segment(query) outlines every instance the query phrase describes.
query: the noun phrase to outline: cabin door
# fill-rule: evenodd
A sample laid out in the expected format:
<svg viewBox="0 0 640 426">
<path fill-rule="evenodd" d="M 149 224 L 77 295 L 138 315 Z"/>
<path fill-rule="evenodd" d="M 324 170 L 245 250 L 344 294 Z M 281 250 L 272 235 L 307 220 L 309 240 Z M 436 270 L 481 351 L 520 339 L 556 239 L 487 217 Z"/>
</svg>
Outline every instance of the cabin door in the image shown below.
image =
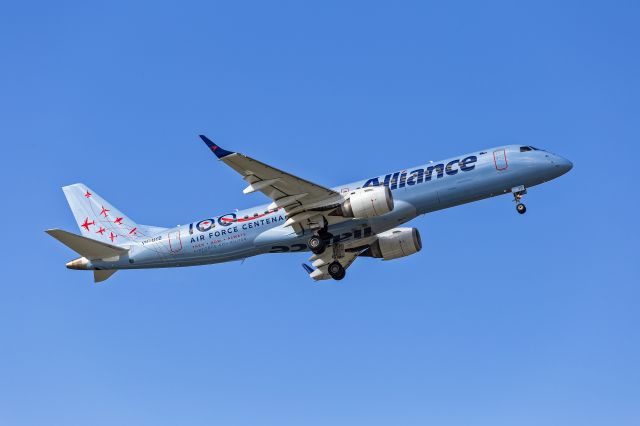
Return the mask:
<svg viewBox="0 0 640 426">
<path fill-rule="evenodd" d="M 502 149 L 504 150 L 497 150 L 493 152 L 495 168 L 499 171 L 503 171 L 507 169 L 508 167 L 508 162 L 506 154 L 506 150 Z"/>
</svg>

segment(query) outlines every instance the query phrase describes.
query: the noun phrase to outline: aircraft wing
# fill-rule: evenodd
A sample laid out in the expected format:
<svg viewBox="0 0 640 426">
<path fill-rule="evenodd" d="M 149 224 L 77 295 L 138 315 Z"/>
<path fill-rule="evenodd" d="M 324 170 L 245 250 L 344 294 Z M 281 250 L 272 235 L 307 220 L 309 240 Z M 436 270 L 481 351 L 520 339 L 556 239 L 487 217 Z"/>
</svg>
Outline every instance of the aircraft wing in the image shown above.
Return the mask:
<svg viewBox="0 0 640 426">
<path fill-rule="evenodd" d="M 287 224 L 301 226 L 301 230 L 309 226 L 308 220 L 313 216 L 314 212 L 335 208 L 342 200 L 342 196 L 337 192 L 333 190 L 306 180 L 266 164 L 240 153 L 225 150 L 203 135 L 199 136 L 214 154 L 222 161 L 240 174 L 249 185 L 242 191 L 246 194 L 258 191 L 262 193 L 272 200 L 269 209 L 283 208 L 289 217 Z"/>
</svg>

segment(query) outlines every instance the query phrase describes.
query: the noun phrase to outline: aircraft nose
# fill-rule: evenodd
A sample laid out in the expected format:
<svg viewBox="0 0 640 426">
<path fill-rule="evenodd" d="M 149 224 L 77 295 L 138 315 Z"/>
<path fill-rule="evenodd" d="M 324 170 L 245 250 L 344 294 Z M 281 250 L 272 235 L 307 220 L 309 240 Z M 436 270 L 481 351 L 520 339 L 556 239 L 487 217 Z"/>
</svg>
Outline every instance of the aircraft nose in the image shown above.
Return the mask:
<svg viewBox="0 0 640 426">
<path fill-rule="evenodd" d="M 558 168 L 562 175 L 570 171 L 573 167 L 573 163 L 567 159 L 563 157 L 559 156 L 555 156 L 557 157 L 554 162 L 556 167 L 557 168 Z"/>
</svg>

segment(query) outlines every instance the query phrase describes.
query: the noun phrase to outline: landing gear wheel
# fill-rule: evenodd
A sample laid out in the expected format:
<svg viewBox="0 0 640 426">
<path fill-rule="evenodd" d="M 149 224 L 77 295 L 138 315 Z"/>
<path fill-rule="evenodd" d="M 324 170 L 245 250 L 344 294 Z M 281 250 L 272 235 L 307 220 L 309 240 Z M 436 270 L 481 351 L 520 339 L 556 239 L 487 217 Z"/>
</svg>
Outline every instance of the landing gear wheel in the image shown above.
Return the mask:
<svg viewBox="0 0 640 426">
<path fill-rule="evenodd" d="M 325 241 L 323 239 L 316 235 L 314 235 L 309 239 L 307 244 L 310 250 L 315 254 L 321 254 L 325 251 L 326 245 Z"/>
<path fill-rule="evenodd" d="M 344 278 L 346 274 L 346 272 L 344 268 L 339 262 L 335 261 L 328 265 L 328 272 L 331 277 L 335 280 L 340 280 Z"/>
<path fill-rule="evenodd" d="M 520 203 L 519 202 L 516 206 L 517 211 L 519 214 L 523 214 L 526 213 L 526 206 L 524 204 Z"/>
</svg>

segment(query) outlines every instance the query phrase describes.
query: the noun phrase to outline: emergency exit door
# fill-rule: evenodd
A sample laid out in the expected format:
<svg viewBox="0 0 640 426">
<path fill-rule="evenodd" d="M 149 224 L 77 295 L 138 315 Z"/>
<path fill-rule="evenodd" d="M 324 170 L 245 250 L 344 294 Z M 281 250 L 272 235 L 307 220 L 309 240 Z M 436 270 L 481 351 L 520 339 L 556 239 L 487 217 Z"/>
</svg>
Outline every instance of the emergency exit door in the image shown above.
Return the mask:
<svg viewBox="0 0 640 426">
<path fill-rule="evenodd" d="M 169 244 L 171 252 L 176 253 L 182 250 L 182 244 L 180 236 L 180 232 L 179 230 L 175 232 L 170 232 L 168 235 Z"/>
<path fill-rule="evenodd" d="M 495 166 L 498 171 L 502 171 L 507 169 L 508 167 L 508 162 L 506 154 L 506 150 L 497 150 L 493 152 Z"/>
</svg>

